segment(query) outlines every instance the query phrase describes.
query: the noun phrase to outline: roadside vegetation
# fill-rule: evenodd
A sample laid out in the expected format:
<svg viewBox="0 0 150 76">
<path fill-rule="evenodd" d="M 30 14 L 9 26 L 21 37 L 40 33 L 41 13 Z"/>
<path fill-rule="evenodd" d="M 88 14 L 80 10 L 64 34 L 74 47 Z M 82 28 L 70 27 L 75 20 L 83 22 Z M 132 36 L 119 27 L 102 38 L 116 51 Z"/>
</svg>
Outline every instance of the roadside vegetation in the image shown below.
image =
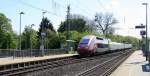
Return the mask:
<svg viewBox="0 0 150 76">
<path fill-rule="evenodd" d="M 7 18 L 4 14 L 0 13 L 0 49 L 18 49 L 19 47 L 19 37 L 21 36 L 21 48 L 24 49 L 30 49 L 32 45 L 32 48 L 35 49 L 40 49 L 41 41 L 42 38 L 41 33 L 44 32 L 43 42 L 45 47 L 43 48 L 48 49 L 66 48 L 66 39 L 67 33 L 66 29 L 67 25 L 66 26 L 66 21 L 62 21 L 60 24 L 58 29 L 56 31 L 53 26 L 53 25 L 49 19 L 45 17 L 45 19 L 44 17 L 39 25 L 39 29 L 37 30 L 32 29 L 30 24 L 25 26 L 24 30 L 21 35 L 18 35 L 17 33 L 13 31 L 12 27 L 11 20 Z M 115 30 L 112 26 L 119 22 L 118 20 L 114 18 L 113 14 L 109 14 L 109 13 L 104 14 L 100 13 L 95 15 L 95 19 L 94 20 L 90 20 L 87 18 L 83 16 L 79 15 L 71 15 L 69 21 L 68 20 L 70 27 L 70 33 L 69 35 L 71 40 L 73 40 L 73 50 L 76 50 L 77 46 L 80 41 L 81 38 L 86 35 L 94 35 L 102 37 L 109 38 L 113 41 L 124 43 L 128 43 L 133 45 L 135 47 L 139 47 L 139 42 L 140 40 L 134 37 L 129 36 L 125 36 L 117 35 L 114 34 Z M 31 43 L 32 40 L 32 44 Z"/>
</svg>

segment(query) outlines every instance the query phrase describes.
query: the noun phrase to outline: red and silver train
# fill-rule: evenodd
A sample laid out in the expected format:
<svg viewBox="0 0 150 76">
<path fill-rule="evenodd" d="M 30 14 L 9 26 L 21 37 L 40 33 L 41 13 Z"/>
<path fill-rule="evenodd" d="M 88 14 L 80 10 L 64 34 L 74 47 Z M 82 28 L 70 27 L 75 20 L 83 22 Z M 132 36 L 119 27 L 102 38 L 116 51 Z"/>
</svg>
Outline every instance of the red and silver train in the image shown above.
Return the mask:
<svg viewBox="0 0 150 76">
<path fill-rule="evenodd" d="M 102 53 L 115 51 L 119 50 L 132 48 L 132 45 L 131 44 L 127 44 L 121 43 L 113 42 L 109 39 L 99 37 L 92 35 L 86 35 L 88 36 L 84 36 L 81 40 L 78 46 L 77 50 L 78 54 L 80 54 L 82 56 L 89 56 L 94 55 L 98 53 Z"/>
</svg>

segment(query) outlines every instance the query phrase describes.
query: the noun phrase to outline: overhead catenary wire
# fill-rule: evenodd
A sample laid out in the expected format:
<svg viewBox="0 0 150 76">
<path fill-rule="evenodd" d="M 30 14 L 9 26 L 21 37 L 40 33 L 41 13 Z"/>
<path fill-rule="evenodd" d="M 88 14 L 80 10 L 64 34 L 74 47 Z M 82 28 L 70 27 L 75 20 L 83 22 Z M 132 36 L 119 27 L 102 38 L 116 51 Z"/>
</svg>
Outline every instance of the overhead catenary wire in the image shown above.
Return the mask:
<svg viewBox="0 0 150 76">
<path fill-rule="evenodd" d="M 85 9 L 80 7 L 79 4 L 81 5 L 81 4 L 75 1 L 75 2 L 71 4 L 77 9 L 81 9 L 79 10 L 88 15 L 92 14 L 90 13 L 88 13 L 90 12 Z M 74 4 L 75 3 L 77 4 Z"/>
<path fill-rule="evenodd" d="M 36 9 L 41 11 L 45 11 L 45 12 L 55 16 L 60 17 L 60 16 L 55 13 L 52 12 L 42 8 L 40 8 L 31 4 L 27 3 L 23 2 L 25 1 L 19 0 L 17 1 L 23 5 Z"/>
<path fill-rule="evenodd" d="M 42 8 L 40 8 L 31 4 L 25 2 L 21 0 L 19 0 L 17 1 L 24 5 L 30 7 L 41 11 L 45 11 L 45 12 L 55 16 L 57 17 L 61 17 L 61 16 L 55 13 Z M 75 2 L 78 4 L 74 4 L 71 6 L 77 8 L 75 9 L 80 9 L 80 11 L 81 11 L 87 15 L 92 14 L 90 13 L 89 12 L 89 11 L 85 9 L 80 7 L 81 6 L 77 6 L 81 3 L 79 2 Z M 57 4 L 55 1 L 55 3 L 63 8 L 67 8 L 61 4 L 57 2 Z M 70 1 L 67 0 L 67 5 L 71 5 Z"/>
<path fill-rule="evenodd" d="M 52 3 L 52 7 L 54 9 L 55 12 L 58 12 L 56 14 L 59 14 L 60 16 L 62 14 L 64 15 L 66 11 L 66 8 L 67 8 L 66 4 L 64 5 L 62 4 L 60 4 L 65 2 L 58 3 L 61 1 L 58 2 L 54 0 L 51 0 L 51 3 Z M 63 8 L 59 10 L 59 8 Z M 63 11 L 64 13 L 61 12 L 61 11 Z M 62 9 L 65 9 L 65 10 L 62 10 Z M 61 13 L 60 13 L 61 12 Z"/>
<path fill-rule="evenodd" d="M 76 2 L 78 5 L 82 5 L 82 7 L 84 7 L 83 10 L 85 10 L 86 12 L 89 12 L 89 10 L 87 10 L 88 6 L 85 6 L 85 5 L 81 4 L 81 2 L 79 0 L 76 0 Z M 85 9 L 84 9 L 85 8 Z"/>
<path fill-rule="evenodd" d="M 97 0 L 97 2 L 98 2 L 100 7 L 101 7 L 105 10 L 106 10 L 104 6 L 100 0 Z"/>
<path fill-rule="evenodd" d="M 59 8 L 61 5 L 61 8 L 65 8 L 67 7 L 63 5 L 53 0 L 50 2 L 55 3 L 56 7 L 58 4 Z"/>
<path fill-rule="evenodd" d="M 89 13 L 89 11 L 86 10 L 86 9 L 84 9 L 79 6 L 78 7 L 79 3 L 76 2 L 78 4 L 74 4 L 74 3 L 70 2 L 70 0 L 66 0 L 66 2 L 67 4 L 66 4 L 67 6 L 63 6 L 63 5 L 57 2 L 55 2 L 56 4 L 60 5 L 62 8 L 66 8 L 69 5 L 72 7 L 76 8 L 76 9 L 78 9 L 84 13 L 86 13 L 88 15 L 92 13 Z M 54 2 L 54 0 L 52 0 Z M 62 3 L 63 3 L 63 2 Z M 72 9 L 73 9 L 73 8 Z"/>
<path fill-rule="evenodd" d="M 21 0 L 17 0 L 19 3 L 25 6 L 38 10 L 42 12 L 46 12 L 46 13 L 51 15 L 54 16 L 49 18 L 52 18 L 54 19 L 53 20 L 56 20 L 57 21 L 59 17 L 60 20 L 64 20 L 64 17 L 63 16 L 59 14 L 59 15 L 55 13 L 42 8 L 40 8 L 29 3 L 27 3 Z M 55 17 L 55 18 L 53 18 L 53 17 Z"/>
<path fill-rule="evenodd" d="M 49 11 L 47 10 L 33 5 L 25 2 L 21 0 L 16 0 L 23 5 L 33 8 L 38 10 L 47 12 L 47 13 L 55 16 L 60 18 L 61 17 L 62 17 L 60 13 L 58 16 L 58 14 L 51 11 Z M 81 5 L 80 1 L 78 1 L 78 0 L 74 2 L 70 2 L 70 0 L 67 0 L 67 4 L 72 6 L 71 7 L 73 7 L 77 9 L 78 9 L 84 13 L 84 14 L 89 15 L 91 14 L 91 12 L 85 8 L 82 8 L 78 5 Z M 53 1 L 58 5 L 62 7 L 60 8 L 66 8 L 66 7 L 59 3 L 54 1 L 55 0 L 51 0 Z M 83 6 L 82 5 L 82 7 L 83 7 Z M 73 9 L 74 8 L 72 8 L 72 9 Z"/>
</svg>

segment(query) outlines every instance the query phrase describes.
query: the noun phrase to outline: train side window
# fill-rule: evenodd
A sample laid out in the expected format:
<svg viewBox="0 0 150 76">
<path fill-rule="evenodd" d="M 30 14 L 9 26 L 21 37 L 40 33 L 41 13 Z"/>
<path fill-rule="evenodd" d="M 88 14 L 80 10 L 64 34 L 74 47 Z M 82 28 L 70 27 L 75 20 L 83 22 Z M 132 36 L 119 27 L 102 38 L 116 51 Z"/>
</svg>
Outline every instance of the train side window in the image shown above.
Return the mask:
<svg viewBox="0 0 150 76">
<path fill-rule="evenodd" d="M 97 48 L 101 48 L 101 44 L 97 44 Z"/>
<path fill-rule="evenodd" d="M 108 44 L 97 44 L 97 47 L 100 48 L 108 48 Z"/>
<path fill-rule="evenodd" d="M 105 47 L 108 48 L 110 46 L 107 44 L 105 44 Z"/>
</svg>

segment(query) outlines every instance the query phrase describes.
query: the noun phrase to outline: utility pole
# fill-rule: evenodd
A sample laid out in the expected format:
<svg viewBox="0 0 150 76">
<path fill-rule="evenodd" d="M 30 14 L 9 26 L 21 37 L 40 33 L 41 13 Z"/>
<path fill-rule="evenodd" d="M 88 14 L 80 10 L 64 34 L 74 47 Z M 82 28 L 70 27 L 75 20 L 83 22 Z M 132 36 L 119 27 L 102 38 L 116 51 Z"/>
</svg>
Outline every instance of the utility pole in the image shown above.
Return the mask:
<svg viewBox="0 0 150 76">
<path fill-rule="evenodd" d="M 66 23 L 67 33 L 67 38 L 66 36 L 67 40 L 67 50 L 69 50 L 70 46 L 70 41 L 69 43 L 70 39 L 70 26 L 69 22 L 70 18 L 70 5 L 68 5 L 67 8 L 67 19 Z"/>
<path fill-rule="evenodd" d="M 146 16 L 145 14 L 146 18 L 146 62 L 148 59 L 148 55 L 147 57 L 148 53 L 147 55 L 148 51 L 148 40 L 147 37 L 148 33 L 147 29 L 148 31 L 147 26 L 147 19 L 148 21 L 147 14 L 147 9 L 148 3 L 143 3 L 141 4 L 146 6 Z"/>
<path fill-rule="evenodd" d="M 42 56 L 44 56 L 44 45 L 43 40 L 45 35 L 44 30 L 44 25 L 42 25 L 41 28 L 41 44 L 40 49 L 42 52 Z M 43 11 L 45 12 L 42 12 L 42 21 L 44 18 L 44 14 L 47 12 Z"/>
<path fill-rule="evenodd" d="M 31 56 L 32 58 L 32 28 L 34 25 L 35 24 L 31 24 L 30 35 L 30 44 Z"/>
</svg>

